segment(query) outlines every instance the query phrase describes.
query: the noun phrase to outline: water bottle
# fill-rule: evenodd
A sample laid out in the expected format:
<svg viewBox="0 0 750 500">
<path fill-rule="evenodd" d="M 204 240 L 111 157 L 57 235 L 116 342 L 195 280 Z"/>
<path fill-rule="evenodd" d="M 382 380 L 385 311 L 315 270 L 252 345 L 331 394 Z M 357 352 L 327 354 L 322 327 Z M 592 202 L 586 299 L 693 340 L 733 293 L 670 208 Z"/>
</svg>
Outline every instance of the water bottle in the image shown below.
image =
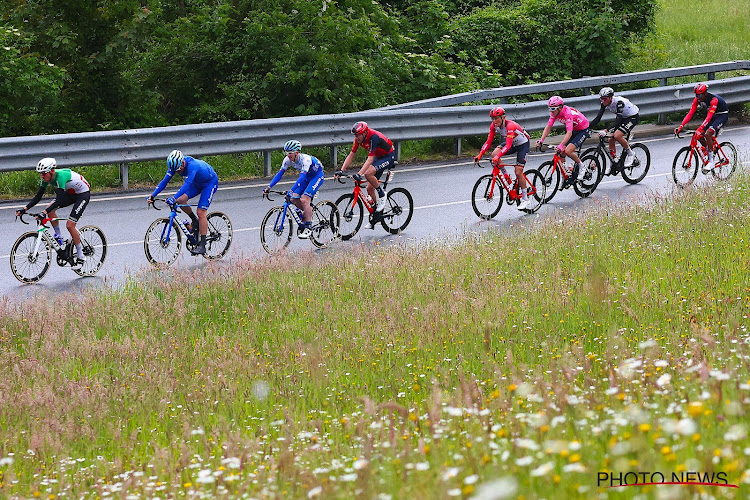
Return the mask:
<svg viewBox="0 0 750 500">
<path fill-rule="evenodd" d="M 55 235 L 55 238 L 58 243 L 61 246 L 59 247 L 64 247 L 65 245 L 65 243 L 61 235 Z"/>
<path fill-rule="evenodd" d="M 190 219 L 187 219 L 183 220 L 183 224 L 184 224 L 188 232 L 192 232 L 192 223 Z"/>
<path fill-rule="evenodd" d="M 505 167 L 501 167 L 501 171 L 506 181 L 507 181 L 510 185 L 511 181 L 510 177 Z"/>
</svg>

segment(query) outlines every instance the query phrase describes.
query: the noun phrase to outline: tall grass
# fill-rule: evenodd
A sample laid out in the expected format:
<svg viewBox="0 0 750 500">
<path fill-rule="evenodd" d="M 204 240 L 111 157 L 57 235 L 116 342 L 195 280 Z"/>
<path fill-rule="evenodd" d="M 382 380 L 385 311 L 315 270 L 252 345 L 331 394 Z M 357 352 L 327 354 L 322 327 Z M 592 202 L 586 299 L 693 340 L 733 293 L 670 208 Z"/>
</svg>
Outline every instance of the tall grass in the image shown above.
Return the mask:
<svg viewBox="0 0 750 500">
<path fill-rule="evenodd" d="M 469 497 L 492 488 L 502 498 L 575 498 L 613 495 L 596 485 L 599 471 L 721 472 L 744 489 L 652 486 L 616 490 L 616 497 L 710 495 L 730 498 L 747 493 L 750 471 L 747 413 L 750 409 L 749 324 L 750 180 L 741 174 L 731 182 L 649 201 L 646 206 L 609 206 L 509 233 L 490 232 L 460 241 L 291 256 L 265 261 L 241 260 L 212 264 L 197 272 L 148 272 L 118 291 L 102 290 L 19 303 L 6 299 L 0 305 L 0 497 L 114 497 L 391 498 Z"/>
</svg>

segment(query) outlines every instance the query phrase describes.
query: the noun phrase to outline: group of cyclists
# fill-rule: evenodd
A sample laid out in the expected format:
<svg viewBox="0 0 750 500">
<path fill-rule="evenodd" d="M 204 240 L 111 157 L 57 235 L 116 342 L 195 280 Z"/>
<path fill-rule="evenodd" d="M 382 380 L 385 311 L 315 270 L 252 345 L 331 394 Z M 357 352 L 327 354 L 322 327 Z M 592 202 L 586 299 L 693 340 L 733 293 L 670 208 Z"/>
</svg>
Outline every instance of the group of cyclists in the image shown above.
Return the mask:
<svg viewBox="0 0 750 500">
<path fill-rule="evenodd" d="M 617 96 L 612 88 L 604 87 L 598 92 L 601 105 L 598 115 L 590 122 L 581 112 L 567 105 L 560 96 L 551 96 L 547 103 L 551 117 L 536 144 L 541 146 L 557 121 L 565 125 L 565 134 L 557 149 L 562 156 L 570 157 L 575 162 L 566 183 L 571 184 L 577 180 L 581 169 L 581 162 L 576 151 L 591 134 L 591 129 L 599 125 L 605 110 L 615 114 L 615 122 L 607 129 L 598 133 L 603 137 L 610 134 L 609 147 L 614 158 L 616 142 L 621 145 L 625 168 L 632 165 L 634 157 L 627 140 L 639 120 L 639 108 L 625 97 Z M 208 163 L 174 150 L 167 157 L 167 173 L 146 200 L 150 206 L 176 173 L 185 178 L 182 187 L 165 201 L 171 206 L 179 205 L 192 221 L 190 227 L 199 242 L 190 252 L 195 255 L 206 254 L 207 212 L 218 186 L 218 175 Z M 82 175 L 66 168 L 58 169 L 54 158 L 42 158 L 35 168 L 42 178 L 37 193 L 26 205 L 16 211 L 16 216 L 21 216 L 40 201 L 48 186 L 54 186 L 55 198 L 41 213 L 42 218 L 50 221 L 59 244 L 63 243 L 56 212 L 57 208 L 73 207 L 65 225 L 77 252 L 73 268 L 80 268 L 86 260 L 76 226 L 90 199 L 90 185 Z M 385 171 L 395 165 L 395 152 L 392 141 L 382 133 L 369 127 L 365 121 L 353 124 L 354 143 L 337 176 L 350 167 L 359 148 L 364 148 L 368 153 L 367 159 L 354 177 L 358 181 L 366 180 L 368 193 L 376 203 L 376 214 L 385 208 L 386 195 L 379 181 Z M 278 172 L 263 191 L 266 195 L 291 166 L 301 173 L 289 192 L 290 200 L 301 211 L 303 224 L 298 228 L 298 237 L 305 239 L 310 237 L 312 216 L 311 201 L 324 182 L 323 164 L 315 157 L 301 152 L 302 146 L 298 140 L 288 140 L 283 147 L 285 157 Z M 523 173 L 530 147 L 530 135 L 517 123 L 507 117 L 504 109 L 498 105 L 489 112 L 491 123 L 488 138 L 473 161 L 479 162 L 498 137 L 499 143 L 492 151 L 491 163 L 499 165 L 501 156 L 514 153 L 516 157 L 515 171 L 522 199 L 517 209 L 525 210 L 529 203 L 526 184 Z M 713 161 L 712 141 L 727 122 L 729 110 L 724 98 L 709 92 L 706 83 L 699 83 L 693 89 L 695 97 L 688 113 L 674 132 L 678 134 L 693 116 L 699 106 L 708 110 L 706 117 L 696 131 L 700 141 L 706 148 L 709 168 Z M 186 202 L 196 196 L 200 196 L 195 214 Z M 372 229 L 376 217 L 371 219 L 367 228 Z"/>
</svg>

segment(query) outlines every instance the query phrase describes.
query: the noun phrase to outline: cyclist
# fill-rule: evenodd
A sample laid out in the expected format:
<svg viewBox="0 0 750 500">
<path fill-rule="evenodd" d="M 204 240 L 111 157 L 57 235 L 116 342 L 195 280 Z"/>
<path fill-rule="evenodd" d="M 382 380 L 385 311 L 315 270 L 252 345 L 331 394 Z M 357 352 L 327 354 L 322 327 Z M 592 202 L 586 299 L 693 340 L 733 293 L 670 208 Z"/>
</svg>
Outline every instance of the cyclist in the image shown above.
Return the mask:
<svg viewBox="0 0 750 500">
<path fill-rule="evenodd" d="M 197 207 L 197 219 L 190 206 L 181 207 L 183 212 L 189 216 L 192 222 L 192 232 L 199 234 L 199 243 L 190 251 L 194 255 L 202 255 L 206 253 L 206 238 L 208 226 L 207 221 L 207 211 L 212 201 L 213 196 L 218 187 L 218 177 L 212 166 L 203 161 L 184 155 L 180 150 L 173 150 L 167 157 L 167 171 L 166 175 L 147 199 L 148 204 L 153 204 L 155 198 L 166 186 L 176 173 L 185 178 L 184 183 L 177 192 L 166 200 L 168 205 L 184 204 L 191 198 L 200 195 Z"/>
<path fill-rule="evenodd" d="M 615 122 L 609 129 L 599 132 L 599 136 L 603 137 L 610 133 L 609 148 L 614 159 L 615 157 L 615 142 L 619 143 L 622 147 L 625 155 L 624 166 L 628 167 L 632 166 L 636 155 L 631 150 L 627 139 L 635 126 L 639 121 L 639 108 L 626 98 L 621 96 L 614 96 L 614 90 L 610 87 L 603 87 L 599 93 L 601 104 L 599 112 L 595 118 L 589 123 L 590 128 L 595 128 L 600 122 L 605 110 L 608 110 L 616 115 Z M 613 164 L 613 170 L 616 170 L 616 160 Z"/>
<path fill-rule="evenodd" d="M 552 96 L 548 101 L 548 108 L 550 113 L 550 117 L 547 125 L 543 131 L 541 138 L 537 142 L 537 146 L 540 147 L 544 140 L 548 135 L 556 120 L 565 124 L 566 134 L 557 149 L 563 157 L 568 156 L 574 161 L 574 167 L 572 173 L 564 183 L 562 187 L 566 187 L 573 184 L 577 179 L 581 165 L 580 159 L 575 151 L 590 136 L 589 123 L 585 116 L 577 110 L 564 104 L 564 100 L 559 96 Z M 586 175 L 590 176 L 592 172 L 587 172 Z"/>
<path fill-rule="evenodd" d="M 81 243 L 81 238 L 76 226 L 90 200 L 90 186 L 83 176 L 69 169 L 57 169 L 55 158 L 47 157 L 40 160 L 35 168 L 41 177 L 40 186 L 35 196 L 22 208 L 16 211 L 16 216 L 22 215 L 39 202 L 49 185 L 54 185 L 55 198 L 41 214 L 45 218 L 57 218 L 56 209 L 73 205 L 66 226 L 76 250 L 76 257 L 71 264 L 74 269 L 80 268 L 86 260 Z M 63 246 L 63 242 L 58 221 L 51 220 L 57 242 Z"/>
<path fill-rule="evenodd" d="M 708 92 L 708 85 L 703 83 L 696 84 L 693 89 L 695 96 L 692 105 L 688 113 L 674 132 L 678 135 L 693 116 L 699 105 L 708 110 L 706 117 L 696 131 L 700 141 L 707 150 L 707 154 L 708 160 L 706 164 L 711 165 L 713 162 L 713 149 L 709 147 L 713 142 L 714 137 L 718 135 L 723 126 L 727 123 L 729 115 L 729 109 L 727 104 L 723 98 L 719 96 Z M 704 173 L 710 172 L 710 166 L 708 169 L 704 166 Z"/>
<path fill-rule="evenodd" d="M 298 230 L 298 237 L 305 239 L 310 238 L 312 214 L 311 202 L 324 180 L 324 170 L 322 164 L 316 157 L 301 153 L 301 143 L 296 140 L 288 140 L 283 147 L 286 157 L 283 161 L 280 170 L 271 181 L 268 187 L 263 190 L 263 194 L 268 194 L 270 189 L 281 179 L 288 167 L 293 167 L 300 171 L 298 179 L 290 190 L 292 203 L 302 211 L 302 225 Z"/>
<path fill-rule="evenodd" d="M 353 125 L 351 132 L 355 137 L 351 151 L 342 164 L 341 171 L 345 171 L 351 164 L 359 147 L 363 147 L 368 152 L 368 156 L 358 173 L 354 176 L 355 180 L 360 180 L 363 175 L 368 182 L 367 191 L 372 199 L 376 199 L 375 193 L 377 190 L 377 198 L 376 211 L 381 212 L 385 208 L 386 200 L 386 193 L 380 185 L 379 180 L 385 170 L 395 166 L 395 153 L 392 141 L 379 131 L 370 128 L 366 122 L 360 121 Z M 371 218 L 366 228 L 374 229 L 373 221 Z"/>
<path fill-rule="evenodd" d="M 515 175 L 518 180 L 518 188 L 523 199 L 517 208 L 522 211 L 528 207 L 527 188 L 526 179 L 522 176 L 526 162 L 526 157 L 530 148 L 529 134 L 517 123 L 507 118 L 504 109 L 499 106 L 492 109 L 489 114 L 492 121 L 487 140 L 474 158 L 475 163 L 479 162 L 484 154 L 490 149 L 496 134 L 505 140 L 505 144 L 497 146 L 492 153 L 492 161 L 493 165 L 499 164 L 501 157 L 507 153 L 516 153 Z"/>
</svg>

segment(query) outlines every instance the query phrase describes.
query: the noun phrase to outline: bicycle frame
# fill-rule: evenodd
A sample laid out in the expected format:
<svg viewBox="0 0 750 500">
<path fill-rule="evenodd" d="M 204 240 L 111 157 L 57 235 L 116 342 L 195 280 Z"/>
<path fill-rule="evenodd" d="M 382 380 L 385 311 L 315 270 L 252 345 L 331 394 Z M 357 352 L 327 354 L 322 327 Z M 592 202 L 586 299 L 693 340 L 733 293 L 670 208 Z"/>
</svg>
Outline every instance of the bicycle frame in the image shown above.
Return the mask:
<svg viewBox="0 0 750 500">
<path fill-rule="evenodd" d="M 509 167 L 514 169 L 516 165 L 504 164 L 501 163 L 496 165 L 492 165 L 493 169 L 492 174 L 493 179 L 489 186 L 488 192 L 493 194 L 496 182 L 499 182 L 505 190 L 508 196 L 509 201 L 516 201 L 522 199 L 522 195 L 518 191 L 518 176 L 515 180 L 511 180 L 508 174 L 501 175 L 501 168 Z M 521 174 L 526 181 L 528 191 L 528 195 L 534 195 L 536 192 L 535 188 L 524 172 Z M 484 168 L 481 164 L 477 163 L 480 168 Z"/>
<path fill-rule="evenodd" d="M 689 147 L 691 151 L 687 161 L 692 161 L 695 154 L 700 160 L 702 165 L 708 163 L 707 149 L 705 154 L 703 151 L 703 144 L 699 142 L 699 137 L 694 131 L 690 131 L 692 135 Z M 729 163 L 728 157 L 714 135 L 711 138 L 711 142 L 710 147 L 719 158 L 721 158 L 721 162 L 719 166 L 723 166 Z M 677 138 L 682 138 L 678 133 Z"/>
<path fill-rule="evenodd" d="M 277 218 L 274 225 L 274 230 L 279 232 L 284 230 L 287 213 L 291 211 L 292 217 L 300 227 L 303 223 L 296 210 L 298 207 L 291 202 L 291 199 L 286 192 L 269 190 L 269 193 L 279 194 L 285 196 L 285 200 L 282 205 L 283 209 Z M 274 201 L 268 194 L 263 195 L 270 201 Z M 289 206 L 293 206 L 293 210 L 289 210 Z M 312 207 L 312 198 L 311 200 L 311 209 Z"/>
<path fill-rule="evenodd" d="M 189 241 L 194 244 L 198 243 L 182 221 L 178 216 L 176 208 L 192 206 L 196 206 L 197 205 L 181 204 L 177 204 L 170 206 L 171 211 L 169 217 L 169 224 L 166 225 L 159 240 L 167 244 L 170 242 L 172 228 L 172 224 L 174 221 Z M 162 199 L 154 199 L 153 208 L 157 210 L 161 210 L 156 206 L 156 202 L 160 201 L 166 204 L 166 200 Z"/>
<path fill-rule="evenodd" d="M 40 214 L 34 214 L 30 213 L 28 214 L 37 220 L 38 224 L 36 231 L 38 235 L 33 253 L 34 258 L 38 258 L 40 246 L 45 234 L 53 249 L 59 253 L 63 248 L 58 242 L 54 235 L 50 233 L 49 226 L 46 225 L 54 221 L 69 220 L 63 217 L 53 218 L 41 218 Z M 23 221 L 23 215 L 21 215 L 20 219 L 25 225 L 30 223 Z"/>
<path fill-rule="evenodd" d="M 345 175 L 344 176 L 352 178 L 354 185 L 353 194 L 355 201 L 358 197 L 371 215 L 375 210 L 375 201 L 368 199 L 368 195 L 366 187 L 369 182 L 365 179 L 358 180 L 354 179 L 352 175 Z M 379 181 L 379 185 L 385 190 L 386 190 L 388 183 L 392 180 L 393 174 L 392 170 L 388 169 L 388 172 L 384 181 Z"/>
</svg>

